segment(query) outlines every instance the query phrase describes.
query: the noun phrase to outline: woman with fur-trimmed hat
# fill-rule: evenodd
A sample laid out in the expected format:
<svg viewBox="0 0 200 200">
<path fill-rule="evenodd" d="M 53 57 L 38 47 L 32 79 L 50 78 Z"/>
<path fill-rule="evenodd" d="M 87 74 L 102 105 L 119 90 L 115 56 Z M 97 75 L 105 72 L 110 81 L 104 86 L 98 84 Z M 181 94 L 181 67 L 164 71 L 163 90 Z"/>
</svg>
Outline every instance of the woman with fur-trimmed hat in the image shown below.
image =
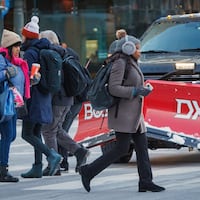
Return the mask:
<svg viewBox="0 0 200 200">
<path fill-rule="evenodd" d="M 5 74 L 7 78 L 18 90 L 22 97 L 23 95 L 26 99 L 30 98 L 30 88 L 29 73 L 28 66 L 27 62 L 20 58 L 19 57 L 21 41 L 22 41 L 19 35 L 12 31 L 11 31 L 4 29 L 3 31 L 1 43 L 0 54 L 4 56 L 6 58 L 9 67 L 6 68 L 6 72 Z M 16 122 L 17 116 L 15 115 L 8 121 L 0 123 L 0 132 L 1 136 L 0 145 L 0 182 L 17 182 L 20 180 L 17 178 L 12 176 L 8 171 L 8 164 L 10 147 L 11 143 L 15 140 L 16 136 Z"/>
</svg>

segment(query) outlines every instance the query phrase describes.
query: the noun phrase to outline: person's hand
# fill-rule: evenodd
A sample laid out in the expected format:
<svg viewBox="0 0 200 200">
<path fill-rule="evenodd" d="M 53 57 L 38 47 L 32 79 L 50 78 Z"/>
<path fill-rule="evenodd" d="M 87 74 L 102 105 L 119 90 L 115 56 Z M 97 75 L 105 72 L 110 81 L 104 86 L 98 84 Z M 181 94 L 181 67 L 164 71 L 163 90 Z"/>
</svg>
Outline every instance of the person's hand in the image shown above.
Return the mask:
<svg viewBox="0 0 200 200">
<path fill-rule="evenodd" d="M 16 66 L 10 66 L 6 68 L 6 75 L 8 79 L 9 79 L 16 76 L 18 72 L 18 70 Z"/>
<path fill-rule="evenodd" d="M 138 88 L 134 88 L 133 91 L 133 96 L 146 96 L 153 90 L 149 87 L 145 86 L 142 86 Z"/>
<path fill-rule="evenodd" d="M 41 75 L 38 71 L 34 76 L 32 80 L 31 78 L 31 85 L 35 85 L 38 84 L 41 78 Z"/>
</svg>

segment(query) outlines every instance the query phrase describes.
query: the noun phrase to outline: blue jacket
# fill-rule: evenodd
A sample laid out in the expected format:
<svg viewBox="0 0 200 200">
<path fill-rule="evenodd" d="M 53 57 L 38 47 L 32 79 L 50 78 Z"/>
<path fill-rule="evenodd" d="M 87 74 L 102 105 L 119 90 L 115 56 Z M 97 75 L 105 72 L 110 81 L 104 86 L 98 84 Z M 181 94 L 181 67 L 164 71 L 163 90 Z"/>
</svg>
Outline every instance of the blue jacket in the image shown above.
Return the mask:
<svg viewBox="0 0 200 200">
<path fill-rule="evenodd" d="M 11 83 L 15 86 L 16 86 L 16 87 L 22 96 L 23 96 L 24 92 L 24 76 L 22 71 L 20 67 L 18 67 L 18 72 L 16 76 L 10 79 Z M 0 55 L 0 82 L 2 82 L 6 80 L 7 78 L 5 73 L 6 67 L 14 65 L 12 64 L 1 54 Z"/>
<path fill-rule="evenodd" d="M 49 94 L 42 94 L 38 89 L 39 85 L 35 85 L 31 87 L 31 98 L 27 100 L 28 116 L 24 117 L 24 120 L 29 120 L 36 123 L 51 123 L 53 118 L 52 109 L 52 96 L 49 92 Z M 29 69 L 31 69 L 32 63 L 39 63 L 39 53 L 38 48 L 39 50 L 44 49 L 48 49 L 50 45 L 50 43 L 47 39 L 43 38 L 42 39 L 38 39 L 26 40 L 22 45 L 22 46 L 21 50 L 24 51 L 24 58 L 27 62 L 29 66 Z"/>
</svg>

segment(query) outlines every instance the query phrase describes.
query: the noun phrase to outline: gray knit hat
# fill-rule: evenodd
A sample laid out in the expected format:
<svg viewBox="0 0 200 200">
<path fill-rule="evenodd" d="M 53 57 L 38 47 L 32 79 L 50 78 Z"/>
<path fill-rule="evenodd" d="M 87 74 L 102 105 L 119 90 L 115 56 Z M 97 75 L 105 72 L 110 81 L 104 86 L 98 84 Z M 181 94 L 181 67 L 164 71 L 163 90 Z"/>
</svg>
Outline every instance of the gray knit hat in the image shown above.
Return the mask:
<svg viewBox="0 0 200 200">
<path fill-rule="evenodd" d="M 57 35 L 54 31 L 50 30 L 47 30 L 40 32 L 40 38 L 45 38 L 49 40 L 51 44 L 54 44 L 59 45 L 59 40 Z"/>
<path fill-rule="evenodd" d="M 124 44 L 128 42 L 130 45 L 127 45 L 127 53 L 125 54 L 131 55 L 131 53 L 133 49 L 131 46 L 131 44 L 134 46 L 138 44 L 140 44 L 140 40 L 133 36 L 127 35 L 126 36 L 118 40 L 117 41 L 115 52 L 123 51 L 123 48 Z M 130 46 L 130 51 L 129 49 Z"/>
<path fill-rule="evenodd" d="M 3 32 L 1 42 L 1 46 L 5 48 L 7 48 L 17 43 L 21 43 L 22 41 L 20 36 L 14 32 L 12 31 L 10 31 L 6 29 L 4 29 Z"/>
<path fill-rule="evenodd" d="M 110 45 L 108 50 L 108 54 L 113 54 L 115 51 L 117 43 L 118 40 L 114 40 Z"/>
</svg>

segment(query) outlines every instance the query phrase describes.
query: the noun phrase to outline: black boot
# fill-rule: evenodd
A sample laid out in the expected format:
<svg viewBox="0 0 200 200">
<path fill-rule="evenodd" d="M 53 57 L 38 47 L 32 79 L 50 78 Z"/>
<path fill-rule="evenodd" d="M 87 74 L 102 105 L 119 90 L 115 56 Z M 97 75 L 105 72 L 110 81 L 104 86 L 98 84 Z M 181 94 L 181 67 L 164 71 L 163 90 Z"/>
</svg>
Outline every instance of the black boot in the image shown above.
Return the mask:
<svg viewBox="0 0 200 200">
<path fill-rule="evenodd" d="M 4 166 L 0 166 L 0 182 L 17 182 L 20 180 L 17 178 L 12 176 L 8 171 L 8 167 Z"/>
<path fill-rule="evenodd" d="M 79 170 L 79 175 L 80 173 L 81 177 L 82 184 L 87 192 L 90 192 L 91 187 L 90 189 L 90 183 L 91 179 L 88 174 L 87 171 L 87 167 L 88 169 L 87 165 L 83 165 L 81 166 L 80 166 L 78 170 Z"/>
<path fill-rule="evenodd" d="M 83 147 L 79 148 L 74 154 L 76 157 L 77 162 L 75 170 L 75 172 L 78 172 L 78 170 L 80 166 L 85 164 L 87 160 L 87 158 L 89 155 L 89 150 Z"/>
<path fill-rule="evenodd" d="M 66 158 L 64 158 L 60 164 L 60 168 L 62 168 L 62 170 L 68 172 L 69 168 L 69 166 L 68 159 Z"/>
<path fill-rule="evenodd" d="M 160 192 L 165 190 L 165 188 L 157 185 L 152 182 L 150 183 L 143 183 L 139 182 L 139 190 L 137 191 L 141 192 L 145 192 L 149 191 L 154 192 Z"/>
<path fill-rule="evenodd" d="M 43 176 L 50 176 L 50 168 L 48 165 L 43 171 Z M 58 168 L 57 168 L 54 174 L 54 176 L 61 176 L 61 170 Z"/>
</svg>

